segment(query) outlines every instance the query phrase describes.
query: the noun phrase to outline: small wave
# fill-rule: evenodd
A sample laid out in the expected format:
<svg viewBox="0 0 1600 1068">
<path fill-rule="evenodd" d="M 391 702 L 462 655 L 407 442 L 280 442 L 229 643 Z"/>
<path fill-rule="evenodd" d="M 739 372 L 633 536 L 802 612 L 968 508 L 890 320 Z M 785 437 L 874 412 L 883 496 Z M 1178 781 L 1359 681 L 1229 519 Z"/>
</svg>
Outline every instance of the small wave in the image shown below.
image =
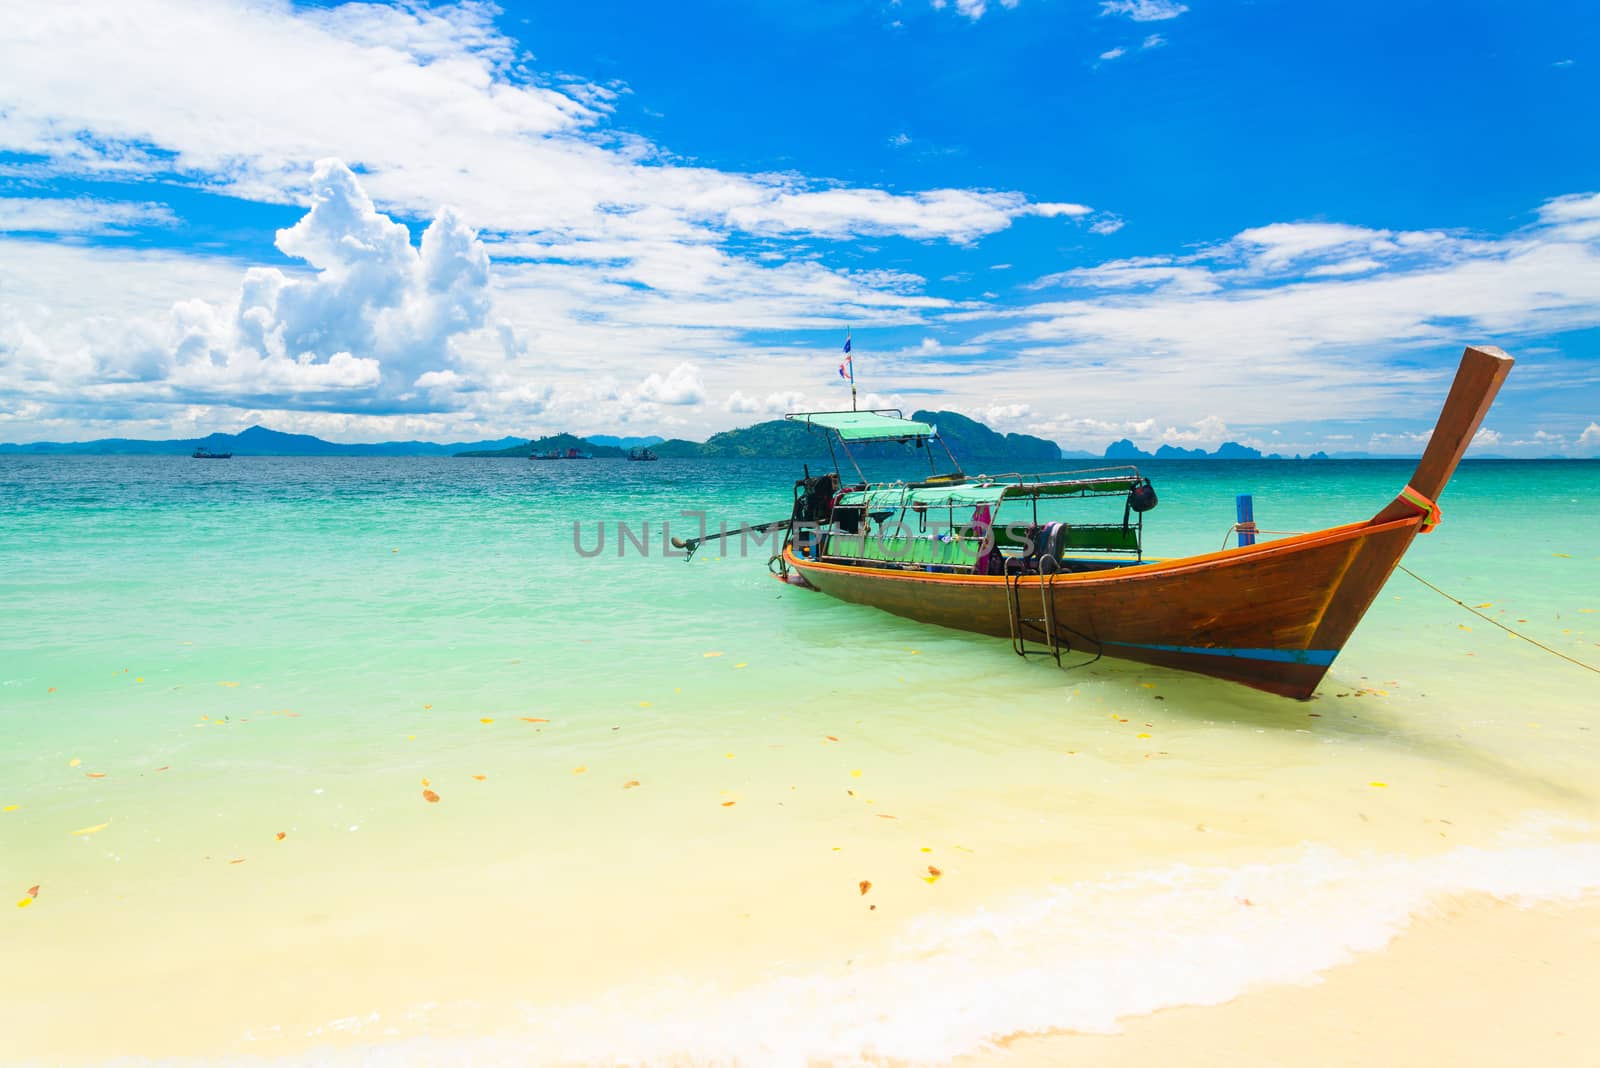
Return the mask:
<svg viewBox="0 0 1600 1068">
<path fill-rule="evenodd" d="M 1325 970 L 1384 946 L 1432 903 L 1446 896 L 1477 892 L 1521 904 L 1577 897 L 1600 886 L 1600 842 L 1555 840 L 1576 829 L 1551 819 L 1521 824 L 1493 847 L 1466 847 L 1427 857 L 1351 854 L 1308 844 L 1277 860 L 1228 867 L 1175 865 L 1067 885 L 964 914 L 925 916 L 910 924 L 891 950 L 833 971 L 773 977 L 739 990 L 676 983 L 618 989 L 584 1004 L 528 1007 L 516 1032 L 446 1042 L 441 1039 L 384 1040 L 395 1022 L 378 1018 L 338 1021 L 375 1040 L 357 1052 L 318 1051 L 316 1062 L 358 1061 L 363 1064 L 610 1064 L 782 1066 L 939 1063 L 1019 1034 L 1055 1031 L 1114 1033 L 1120 1020 L 1175 1006 L 1220 1004 L 1262 986 L 1312 982 Z"/>
</svg>

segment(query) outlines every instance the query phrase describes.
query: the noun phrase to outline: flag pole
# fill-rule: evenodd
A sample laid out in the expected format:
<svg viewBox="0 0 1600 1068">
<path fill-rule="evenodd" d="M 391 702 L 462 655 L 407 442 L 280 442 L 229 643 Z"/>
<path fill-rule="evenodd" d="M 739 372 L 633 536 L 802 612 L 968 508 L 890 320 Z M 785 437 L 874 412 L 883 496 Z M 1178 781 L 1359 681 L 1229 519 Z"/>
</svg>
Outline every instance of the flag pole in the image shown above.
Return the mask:
<svg viewBox="0 0 1600 1068">
<path fill-rule="evenodd" d="M 852 411 L 857 411 L 857 397 L 853 369 L 853 356 L 850 356 L 848 362 L 852 395 Z M 847 339 L 845 345 L 845 353 L 851 354 L 851 342 L 850 329 L 847 327 Z"/>
</svg>

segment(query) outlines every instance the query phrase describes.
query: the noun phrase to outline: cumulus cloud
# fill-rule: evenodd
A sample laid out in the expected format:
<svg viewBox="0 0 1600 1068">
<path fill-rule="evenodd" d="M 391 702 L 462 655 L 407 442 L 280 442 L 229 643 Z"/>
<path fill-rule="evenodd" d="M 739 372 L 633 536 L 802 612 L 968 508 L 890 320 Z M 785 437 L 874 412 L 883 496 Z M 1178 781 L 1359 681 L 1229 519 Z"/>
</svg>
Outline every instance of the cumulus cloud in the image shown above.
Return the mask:
<svg viewBox="0 0 1600 1068">
<path fill-rule="evenodd" d="M 1100 54 L 1099 58 L 1104 61 L 1109 61 L 1117 59 L 1126 54 L 1126 49 L 1119 46 L 1110 49 Z"/>
<path fill-rule="evenodd" d="M 654 374 L 647 376 L 639 390 L 640 399 L 653 403 L 677 406 L 697 404 L 704 400 L 704 387 L 697 368 L 687 362 L 679 364 L 665 376 Z"/>
<path fill-rule="evenodd" d="M 1586 428 L 1580 434 L 1576 442 L 1577 448 L 1585 450 L 1600 450 L 1600 423 L 1590 422 Z"/>
<path fill-rule="evenodd" d="M 231 306 L 195 297 L 174 301 L 166 312 L 118 321 L 96 316 L 69 326 L 47 342 L 9 306 L 0 310 L 0 363 L 12 377 L 10 389 L 101 391 L 126 399 L 173 402 L 197 398 L 315 407 L 333 402 L 356 407 L 426 406 L 466 385 L 447 365 L 452 339 L 483 326 L 490 306 L 488 255 L 455 212 L 444 208 L 423 233 L 420 249 L 412 247 L 408 229 L 377 211 L 347 166 L 331 158 L 316 164 L 308 213 L 276 236 L 281 252 L 305 263 L 311 270 L 291 273 L 272 266 L 246 269 Z M 37 381 L 39 347 L 67 353 L 45 384 Z"/>
</svg>

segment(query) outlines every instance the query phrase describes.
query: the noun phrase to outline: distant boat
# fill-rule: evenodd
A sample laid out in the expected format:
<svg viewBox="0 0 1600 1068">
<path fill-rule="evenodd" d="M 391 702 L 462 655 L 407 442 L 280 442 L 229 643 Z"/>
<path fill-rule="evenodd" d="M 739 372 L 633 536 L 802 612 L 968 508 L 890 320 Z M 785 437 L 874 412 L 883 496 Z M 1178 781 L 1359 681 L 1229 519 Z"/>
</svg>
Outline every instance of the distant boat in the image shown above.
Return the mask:
<svg viewBox="0 0 1600 1068">
<path fill-rule="evenodd" d="M 555 449 L 542 453 L 530 453 L 530 460 L 592 459 L 592 456 L 573 447 L 565 450 Z"/>
<path fill-rule="evenodd" d="M 229 459 L 233 456 L 231 452 L 215 452 L 202 446 L 196 448 L 192 454 L 192 458 L 203 459 Z"/>
<path fill-rule="evenodd" d="M 629 450 L 626 458 L 630 461 L 657 461 L 659 458 L 649 447 L 643 448 L 634 448 Z"/>
</svg>

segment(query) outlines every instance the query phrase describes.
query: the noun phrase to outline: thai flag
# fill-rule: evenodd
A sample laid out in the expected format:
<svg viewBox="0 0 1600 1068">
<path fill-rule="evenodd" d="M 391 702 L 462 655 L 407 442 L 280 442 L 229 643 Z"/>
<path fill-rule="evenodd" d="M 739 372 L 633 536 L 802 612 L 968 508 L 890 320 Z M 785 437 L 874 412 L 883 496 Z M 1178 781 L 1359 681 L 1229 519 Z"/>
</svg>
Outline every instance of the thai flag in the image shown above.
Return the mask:
<svg viewBox="0 0 1600 1068">
<path fill-rule="evenodd" d="M 853 380 L 853 367 L 851 367 L 852 357 L 848 357 L 839 367 L 839 374 L 841 378 Z"/>
<path fill-rule="evenodd" d="M 851 352 L 851 338 L 847 332 L 847 338 L 842 350 L 847 354 Z"/>
</svg>

